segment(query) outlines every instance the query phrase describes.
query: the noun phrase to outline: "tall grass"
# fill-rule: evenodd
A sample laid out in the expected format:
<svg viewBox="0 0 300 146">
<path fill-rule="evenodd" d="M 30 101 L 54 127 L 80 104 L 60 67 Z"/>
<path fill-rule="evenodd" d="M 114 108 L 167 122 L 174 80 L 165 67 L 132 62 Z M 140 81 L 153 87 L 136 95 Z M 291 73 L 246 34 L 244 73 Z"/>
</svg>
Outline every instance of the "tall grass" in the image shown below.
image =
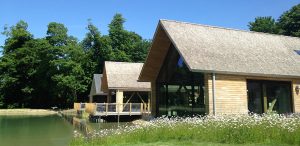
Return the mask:
<svg viewBox="0 0 300 146">
<path fill-rule="evenodd" d="M 76 133 L 74 140 L 71 145 L 109 145 L 147 143 L 151 143 L 159 141 L 163 142 L 174 141 L 182 142 L 186 141 L 201 142 L 226 143 L 229 144 L 279 144 L 300 145 L 300 116 L 296 114 L 288 115 L 280 115 L 276 114 L 266 115 L 257 115 L 229 115 L 209 116 L 188 118 L 181 118 L 177 117 L 171 118 L 162 117 L 140 125 L 122 127 L 116 130 L 107 129 L 99 131 L 93 131 L 89 134 L 89 138 L 84 138 Z"/>
</svg>

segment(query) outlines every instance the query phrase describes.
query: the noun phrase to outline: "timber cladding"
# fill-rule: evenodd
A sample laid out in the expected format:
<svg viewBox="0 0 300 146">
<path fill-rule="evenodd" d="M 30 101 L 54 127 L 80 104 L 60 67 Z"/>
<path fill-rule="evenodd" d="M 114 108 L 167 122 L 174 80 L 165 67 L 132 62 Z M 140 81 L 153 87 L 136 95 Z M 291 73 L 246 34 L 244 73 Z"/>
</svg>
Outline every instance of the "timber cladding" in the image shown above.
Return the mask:
<svg viewBox="0 0 300 146">
<path fill-rule="evenodd" d="M 246 78 L 241 76 L 237 76 L 223 75 L 216 74 L 215 86 L 216 108 L 216 113 L 219 114 L 232 114 L 243 113 L 247 113 L 248 109 L 247 102 L 247 87 Z M 206 94 L 205 98 L 206 103 L 205 103 L 207 111 L 208 114 L 212 114 L 213 110 L 213 106 L 212 87 L 212 78 L 210 74 L 205 74 L 205 84 Z"/>
<path fill-rule="evenodd" d="M 292 84 L 293 96 L 294 110 L 295 113 L 300 113 L 300 93 L 296 93 L 296 86 L 299 86 L 300 88 L 300 79 L 295 79 L 293 80 L 292 81 L 293 86 Z"/>
<path fill-rule="evenodd" d="M 158 107 L 159 107 L 157 104 L 156 95 L 157 97 L 156 93 L 156 89 L 157 91 L 155 82 L 151 82 L 151 92 L 152 90 L 151 95 L 151 101 L 150 99 L 151 103 L 150 102 L 151 106 L 151 112 L 152 116 L 156 116 L 156 112 Z"/>
<path fill-rule="evenodd" d="M 292 85 L 291 84 L 292 94 L 293 112 L 298 113 L 300 112 L 300 93 L 297 94 L 295 90 L 296 86 L 300 86 L 300 79 L 283 78 L 259 77 L 250 76 L 234 75 L 230 75 L 216 74 L 215 86 L 216 108 L 216 113 L 223 114 L 247 113 L 248 111 L 247 83 L 247 79 L 256 80 L 261 80 L 284 81 L 290 81 Z M 212 84 L 212 78 L 211 74 L 205 74 L 205 103 L 208 114 L 212 114 L 213 110 Z"/>
</svg>

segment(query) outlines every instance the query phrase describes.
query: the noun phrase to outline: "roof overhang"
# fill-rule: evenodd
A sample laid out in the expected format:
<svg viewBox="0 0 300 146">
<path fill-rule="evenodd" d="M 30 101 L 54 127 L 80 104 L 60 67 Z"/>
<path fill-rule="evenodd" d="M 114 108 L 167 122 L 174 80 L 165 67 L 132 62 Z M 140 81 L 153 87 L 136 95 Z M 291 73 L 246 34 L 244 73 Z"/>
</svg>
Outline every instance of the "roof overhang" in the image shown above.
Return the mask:
<svg viewBox="0 0 300 146">
<path fill-rule="evenodd" d="M 194 72 L 205 73 L 209 74 L 210 73 L 220 74 L 227 75 L 238 75 L 242 76 L 257 77 L 275 78 L 279 78 L 292 79 L 299 79 L 300 77 L 298 76 L 283 75 L 273 74 L 269 74 L 253 73 L 239 72 L 235 72 L 221 71 L 205 70 L 196 70 L 192 69 L 191 71 Z"/>
<path fill-rule="evenodd" d="M 171 46 L 171 41 L 165 31 L 160 21 L 159 22 L 154 35 L 153 40 L 153 41 L 147 56 L 146 61 L 144 64 L 139 77 L 139 81 L 144 82 L 150 82 L 155 80 L 157 76 L 164 61 L 164 59 L 168 51 L 170 44 Z"/>
<path fill-rule="evenodd" d="M 129 88 L 115 87 L 111 87 L 113 88 L 109 88 L 109 90 L 115 90 L 126 91 L 130 91 L 145 92 L 149 92 L 152 90 L 148 88 Z"/>
</svg>

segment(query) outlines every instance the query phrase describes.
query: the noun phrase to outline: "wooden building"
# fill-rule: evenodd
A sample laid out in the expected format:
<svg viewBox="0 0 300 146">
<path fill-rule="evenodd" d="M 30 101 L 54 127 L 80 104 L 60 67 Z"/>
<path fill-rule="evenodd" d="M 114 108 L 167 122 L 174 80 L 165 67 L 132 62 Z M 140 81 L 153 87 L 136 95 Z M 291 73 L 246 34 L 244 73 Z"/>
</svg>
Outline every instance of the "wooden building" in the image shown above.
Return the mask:
<svg viewBox="0 0 300 146">
<path fill-rule="evenodd" d="M 250 112 L 257 113 L 275 112 L 280 113 L 285 113 L 300 112 L 300 39 L 293 37 L 239 30 L 168 20 L 160 20 L 158 24 L 148 56 L 144 64 L 139 77 L 139 81 L 151 82 L 152 93 L 151 100 L 151 111 L 154 116 L 168 115 L 166 116 L 205 114 L 231 114 L 240 113 L 245 114 Z"/>
<path fill-rule="evenodd" d="M 135 115 L 150 114 L 150 95 L 151 87 L 150 82 L 138 82 L 138 77 L 142 67 L 143 63 L 116 62 L 107 61 L 104 64 L 103 75 L 95 75 L 91 90 L 91 97 L 95 97 L 95 95 L 106 95 L 104 98 L 102 97 L 96 101 L 91 98 L 90 103 L 86 103 L 85 110 L 93 116 L 103 116 L 126 115 L 130 116 Z"/>
<path fill-rule="evenodd" d="M 108 94 L 107 103 L 117 103 L 136 102 L 140 102 L 144 103 L 148 102 L 148 96 L 150 96 L 151 87 L 150 82 L 138 82 L 138 80 L 139 74 L 144 63 L 115 62 L 107 61 L 106 61 L 104 67 L 103 71 L 102 88 L 103 91 Z"/>
<path fill-rule="evenodd" d="M 101 118 L 105 117 L 109 118 L 115 116 L 140 116 L 144 114 L 149 115 L 150 113 L 150 96 L 151 86 L 150 82 L 137 82 L 143 63 L 116 62 L 106 61 L 104 65 L 103 74 L 94 74 L 93 80 L 90 92 L 90 98 L 89 103 L 74 103 L 74 109 L 78 111 L 84 111 L 90 114 L 92 118 L 95 117 Z"/>
</svg>

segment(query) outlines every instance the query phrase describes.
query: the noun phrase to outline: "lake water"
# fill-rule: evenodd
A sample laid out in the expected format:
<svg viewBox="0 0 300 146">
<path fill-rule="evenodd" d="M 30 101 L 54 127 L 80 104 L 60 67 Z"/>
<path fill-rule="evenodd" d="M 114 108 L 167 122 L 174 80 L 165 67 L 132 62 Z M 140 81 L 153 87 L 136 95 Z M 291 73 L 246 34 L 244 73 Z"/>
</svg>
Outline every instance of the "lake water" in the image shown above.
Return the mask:
<svg viewBox="0 0 300 146">
<path fill-rule="evenodd" d="M 74 128 L 70 121 L 64 120 L 63 118 L 56 115 L 49 116 L 0 116 L 0 146 L 68 146 L 71 141 L 73 137 L 73 132 Z M 118 123 L 113 122 L 111 123 L 93 123 L 87 122 L 87 127 L 92 130 L 111 129 L 118 129 Z M 133 125 L 128 122 L 123 122 L 119 124 L 120 126 L 129 125 Z"/>
<path fill-rule="evenodd" d="M 73 136 L 73 128 L 71 124 L 61 118 L 61 117 L 54 115 L 50 116 L 0 116 L 0 145 L 3 146 L 68 146 Z"/>
</svg>

